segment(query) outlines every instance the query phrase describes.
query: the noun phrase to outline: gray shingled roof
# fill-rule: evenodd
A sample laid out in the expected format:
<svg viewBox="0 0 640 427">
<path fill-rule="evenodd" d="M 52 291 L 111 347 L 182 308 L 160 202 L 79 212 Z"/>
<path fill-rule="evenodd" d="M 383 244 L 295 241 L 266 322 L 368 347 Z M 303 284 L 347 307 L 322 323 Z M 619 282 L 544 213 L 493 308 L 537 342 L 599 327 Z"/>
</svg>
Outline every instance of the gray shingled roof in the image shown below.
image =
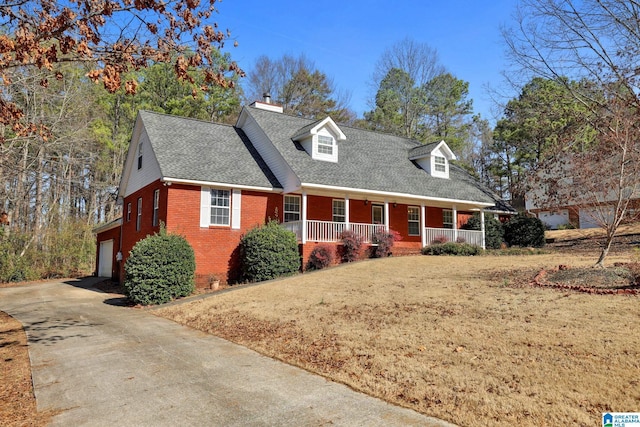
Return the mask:
<svg viewBox="0 0 640 427">
<path fill-rule="evenodd" d="M 144 125 L 160 167 L 162 177 L 209 182 L 216 182 L 270 188 L 281 188 L 280 184 L 271 171 L 266 165 L 242 130 L 232 126 L 213 123 L 192 119 L 144 111 L 140 111 L 140 117 Z"/>
<path fill-rule="evenodd" d="M 450 165 L 450 179 L 435 178 L 408 159 L 409 151 L 421 146 L 418 142 L 404 138 L 338 125 L 346 136 L 346 140 L 338 142 L 338 163 L 313 160 L 298 143 L 293 142 L 292 137 L 297 134 L 304 128 L 315 121 L 250 107 L 246 110 L 256 121 L 283 156 L 303 184 L 321 184 L 330 186 L 399 193 L 422 196 L 487 203 L 496 203 L 494 196 L 465 171 L 454 165 Z"/>
<path fill-rule="evenodd" d="M 421 145 L 414 147 L 409 150 L 408 157 L 410 159 L 420 159 L 418 158 L 429 156 L 433 150 L 439 143 L 439 142 L 432 143 Z"/>
</svg>

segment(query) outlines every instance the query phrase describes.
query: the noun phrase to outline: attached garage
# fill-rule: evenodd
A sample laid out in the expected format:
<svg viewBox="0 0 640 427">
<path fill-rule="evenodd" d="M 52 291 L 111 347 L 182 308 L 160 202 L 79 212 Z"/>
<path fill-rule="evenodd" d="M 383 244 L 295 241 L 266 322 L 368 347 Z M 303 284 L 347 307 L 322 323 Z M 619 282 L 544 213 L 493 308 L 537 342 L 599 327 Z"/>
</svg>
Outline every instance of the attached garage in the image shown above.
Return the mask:
<svg viewBox="0 0 640 427">
<path fill-rule="evenodd" d="M 100 277 L 112 277 L 113 261 L 113 255 L 114 239 L 99 242 L 99 252 L 97 270 L 97 275 Z"/>
<path fill-rule="evenodd" d="M 120 264 L 117 259 L 117 255 L 120 249 L 120 229 L 121 221 L 120 219 L 94 229 L 97 239 L 96 267 L 95 274 L 99 277 L 106 277 L 114 280 L 118 280 L 120 276 Z"/>
<path fill-rule="evenodd" d="M 542 211 L 538 213 L 538 217 L 545 225 L 551 229 L 558 229 L 562 225 L 566 225 L 570 223 L 569 218 L 569 213 L 568 209 L 561 209 L 554 211 Z"/>
</svg>

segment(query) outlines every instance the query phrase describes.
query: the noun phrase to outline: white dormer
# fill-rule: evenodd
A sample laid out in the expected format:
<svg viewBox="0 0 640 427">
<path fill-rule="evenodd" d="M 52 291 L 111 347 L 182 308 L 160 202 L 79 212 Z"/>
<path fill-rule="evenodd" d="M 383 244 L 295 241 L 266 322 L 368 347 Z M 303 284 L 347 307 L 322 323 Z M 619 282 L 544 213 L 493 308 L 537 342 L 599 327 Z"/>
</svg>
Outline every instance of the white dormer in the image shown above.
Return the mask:
<svg viewBox="0 0 640 427">
<path fill-rule="evenodd" d="M 435 177 L 449 179 L 449 171 L 450 161 L 456 159 L 455 155 L 444 141 L 438 143 L 434 143 L 416 147 L 409 151 L 409 160 L 415 161 L 419 166 L 432 176 Z"/>
<path fill-rule="evenodd" d="M 308 154 L 315 160 L 334 162 L 338 162 L 338 146 L 337 142 L 347 140 L 345 135 L 331 118 L 328 117 L 318 122 L 315 122 L 299 130 L 293 137 L 293 141 L 299 142 Z"/>
</svg>

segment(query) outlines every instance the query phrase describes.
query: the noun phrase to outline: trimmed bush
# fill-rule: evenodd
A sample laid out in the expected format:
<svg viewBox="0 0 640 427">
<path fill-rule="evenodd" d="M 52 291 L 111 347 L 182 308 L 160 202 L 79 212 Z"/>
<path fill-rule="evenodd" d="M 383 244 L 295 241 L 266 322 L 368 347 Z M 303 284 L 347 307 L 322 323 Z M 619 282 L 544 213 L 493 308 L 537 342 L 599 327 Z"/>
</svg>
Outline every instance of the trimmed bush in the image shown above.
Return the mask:
<svg viewBox="0 0 640 427">
<path fill-rule="evenodd" d="M 435 237 L 434 238 L 431 242 L 431 244 L 441 244 L 449 242 L 449 238 L 443 235 L 440 235 Z"/>
<path fill-rule="evenodd" d="M 350 230 L 342 232 L 341 237 L 342 245 L 343 243 L 342 260 L 344 262 L 352 262 L 358 260 L 361 256 L 363 240 L 362 236 L 361 236 Z"/>
<path fill-rule="evenodd" d="M 306 267 L 307 270 L 319 270 L 327 267 L 332 264 L 334 259 L 335 247 L 328 245 L 317 245 L 312 251 L 309 257 Z"/>
<path fill-rule="evenodd" d="M 478 255 L 482 253 L 482 249 L 479 246 L 466 243 L 459 243 L 447 242 L 445 243 L 439 243 L 426 246 L 421 250 L 423 255 L 447 255 L 470 256 Z"/>
<path fill-rule="evenodd" d="M 146 305 L 166 303 L 175 298 L 191 295 L 195 288 L 195 258 L 194 251 L 184 237 L 167 233 L 165 228 L 161 226 L 160 232 L 146 237 L 134 246 L 125 264 L 126 279 L 124 283 L 125 293 L 134 303 Z"/>
<path fill-rule="evenodd" d="M 504 230 L 501 222 L 493 217 L 491 216 L 485 216 L 485 244 L 487 249 L 500 249 L 502 244 L 504 241 Z M 480 214 L 474 214 L 462 227 L 462 229 L 469 230 L 481 230 L 480 221 Z"/>
<path fill-rule="evenodd" d="M 539 248 L 545 246 L 545 227 L 541 220 L 537 218 L 529 217 L 522 215 L 518 215 L 511 218 L 508 222 L 504 224 L 504 238 L 506 243 L 510 246 L 531 247 L 535 247 Z"/>
<path fill-rule="evenodd" d="M 391 256 L 392 253 L 391 250 L 395 242 L 401 240 L 401 236 L 398 232 L 393 230 L 389 230 L 389 232 L 384 231 L 384 232 L 375 233 L 372 237 L 372 243 L 377 244 L 377 246 L 373 246 L 371 256 L 374 258 L 381 258 Z"/>
<path fill-rule="evenodd" d="M 300 271 L 301 264 L 297 240 L 294 233 L 283 228 L 275 220 L 271 220 L 264 225 L 256 227 L 246 233 L 241 240 L 240 248 L 242 267 L 242 279 L 251 282 L 257 282 L 294 274 Z"/>
</svg>

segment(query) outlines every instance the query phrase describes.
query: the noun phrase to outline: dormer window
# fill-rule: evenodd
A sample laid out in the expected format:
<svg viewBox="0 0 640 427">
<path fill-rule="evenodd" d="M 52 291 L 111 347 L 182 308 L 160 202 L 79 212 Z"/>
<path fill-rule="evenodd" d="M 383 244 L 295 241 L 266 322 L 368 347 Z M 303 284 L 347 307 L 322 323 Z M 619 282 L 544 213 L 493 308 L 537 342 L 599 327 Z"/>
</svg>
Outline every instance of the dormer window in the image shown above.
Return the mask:
<svg viewBox="0 0 640 427">
<path fill-rule="evenodd" d="M 334 139 L 331 137 L 322 135 L 318 135 L 318 154 L 325 154 L 333 157 Z"/>
<path fill-rule="evenodd" d="M 324 119 L 310 124 L 300 129 L 292 138 L 292 140 L 298 142 L 304 149 L 314 160 L 318 160 L 332 162 L 338 162 L 338 141 L 346 141 L 346 136 L 333 121 L 330 117 Z"/>
<path fill-rule="evenodd" d="M 444 141 L 440 142 L 417 146 L 409 150 L 408 159 L 414 162 L 427 173 L 436 178 L 449 178 L 449 162 L 456 159 L 455 155 L 450 149 Z"/>
</svg>

